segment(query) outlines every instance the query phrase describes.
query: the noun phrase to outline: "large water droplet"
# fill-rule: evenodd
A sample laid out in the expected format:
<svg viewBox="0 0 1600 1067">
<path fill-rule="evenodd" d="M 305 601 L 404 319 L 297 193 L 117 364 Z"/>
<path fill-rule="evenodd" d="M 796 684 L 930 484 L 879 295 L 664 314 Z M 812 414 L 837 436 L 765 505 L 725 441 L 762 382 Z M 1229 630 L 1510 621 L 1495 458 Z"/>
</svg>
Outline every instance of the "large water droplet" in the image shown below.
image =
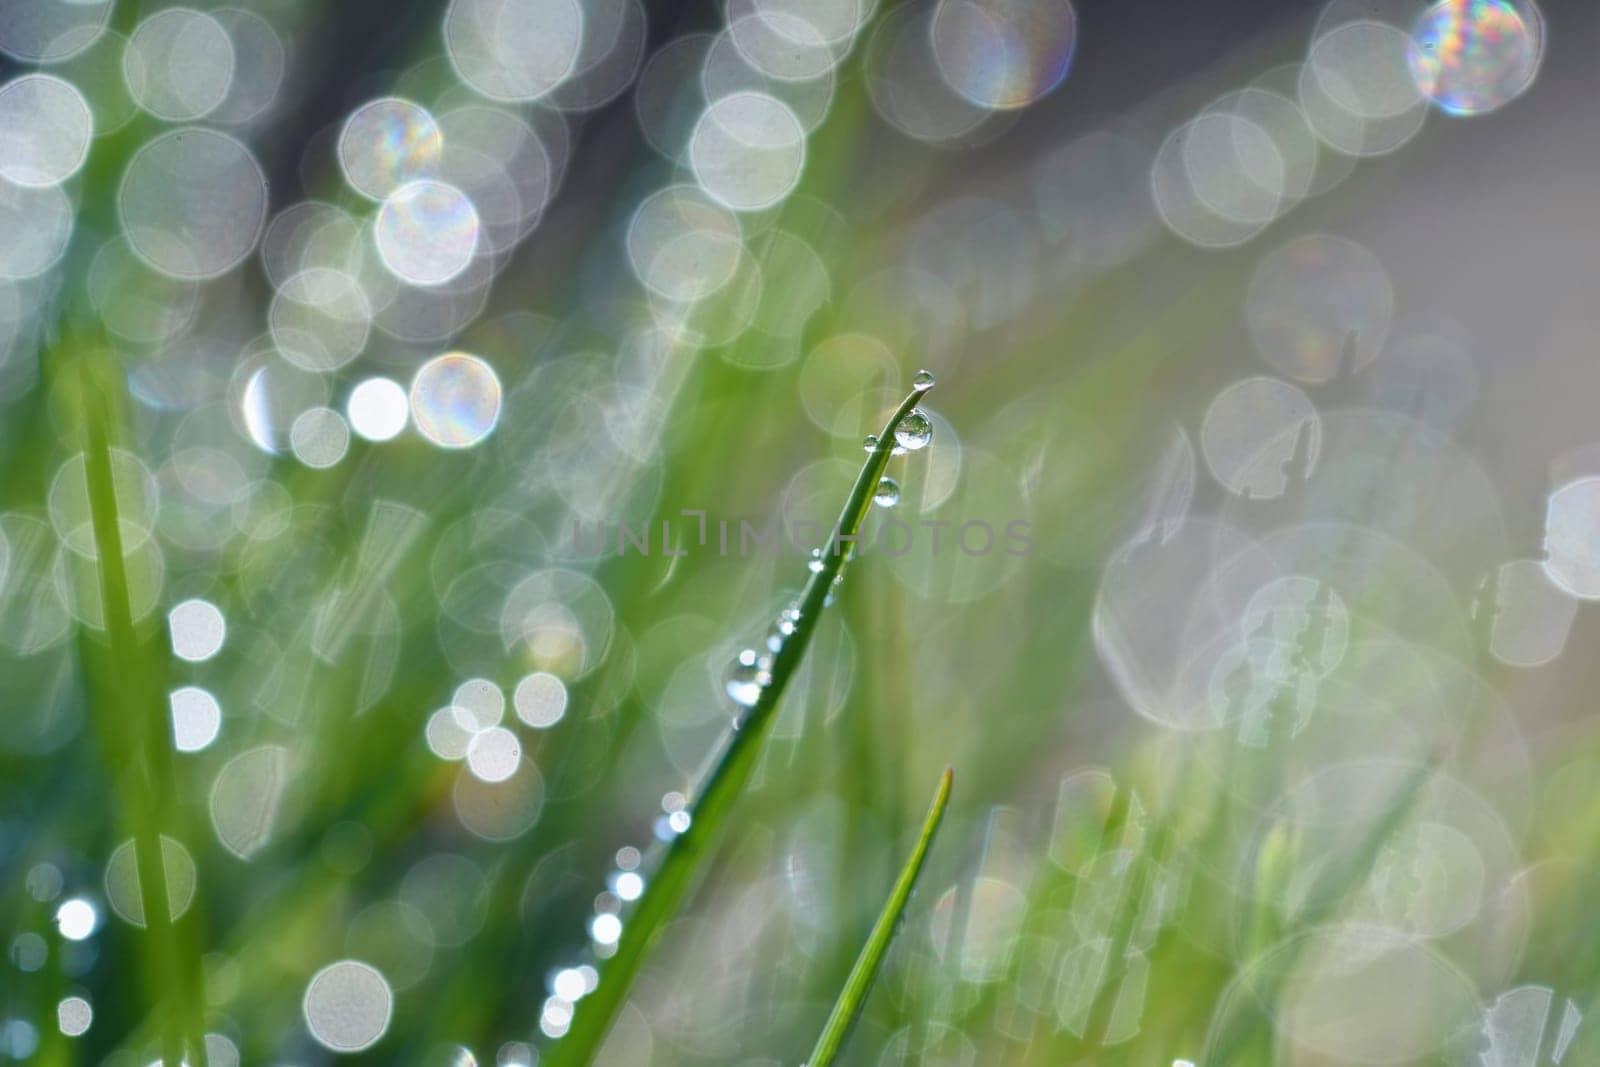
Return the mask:
<svg viewBox="0 0 1600 1067">
<path fill-rule="evenodd" d="M 898 445 L 908 451 L 917 451 L 928 445 L 932 436 L 932 423 L 928 416 L 919 408 L 914 408 L 900 420 L 895 429 L 895 438 Z"/>
<path fill-rule="evenodd" d="M 874 501 L 879 507 L 890 508 L 894 507 L 900 502 L 901 490 L 899 485 L 892 477 L 883 477 L 878 484 L 874 494 Z"/>
<path fill-rule="evenodd" d="M 913 386 L 915 390 L 924 392 L 930 389 L 936 384 L 934 375 L 929 371 L 925 369 L 920 369 L 913 377 Z"/>
<path fill-rule="evenodd" d="M 878 448 L 879 442 L 877 435 L 873 434 L 868 434 L 864 440 L 864 451 L 870 454 Z"/>
<path fill-rule="evenodd" d="M 769 669 L 770 661 L 752 649 L 745 649 L 739 653 L 729 671 L 725 683 L 726 693 L 736 704 L 747 708 L 755 705 L 762 691 L 771 681 Z"/>
</svg>

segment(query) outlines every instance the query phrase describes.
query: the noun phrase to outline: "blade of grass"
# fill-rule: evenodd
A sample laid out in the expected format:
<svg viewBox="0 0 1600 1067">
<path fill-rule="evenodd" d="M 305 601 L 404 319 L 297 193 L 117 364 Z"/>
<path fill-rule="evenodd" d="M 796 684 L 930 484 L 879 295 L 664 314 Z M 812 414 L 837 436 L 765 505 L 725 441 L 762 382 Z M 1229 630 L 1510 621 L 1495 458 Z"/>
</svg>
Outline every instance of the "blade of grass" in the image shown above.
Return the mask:
<svg viewBox="0 0 1600 1067">
<path fill-rule="evenodd" d="M 100 685 L 96 702 L 114 700 L 122 706 L 115 712 L 102 707 L 99 714 L 124 722 L 133 757 L 120 777 L 132 822 L 136 873 L 154 966 L 169 1000 L 159 1010 L 165 1023 L 160 1030 L 161 1061 L 169 1067 L 188 1062 L 205 1067 L 203 1020 L 197 988 L 198 962 L 186 952 L 172 916 L 161 837 L 162 814 L 172 805 L 175 788 L 167 743 L 166 705 L 147 667 L 147 639 L 141 639 L 132 610 L 111 456 L 110 431 L 120 422 L 107 391 L 112 387 L 86 358 L 80 365 L 80 383 L 84 410 L 85 474 L 109 661 L 120 695 L 112 698 L 110 685 Z"/>
<path fill-rule="evenodd" d="M 823 547 L 819 566 L 809 577 L 800 599 L 794 629 L 774 656 L 769 681 L 732 734 L 690 810 L 689 826 L 674 838 L 616 943 L 616 950 L 604 966 L 596 989 L 577 1003 L 567 1034 L 551 1047 L 546 1067 L 576 1067 L 590 1063 L 599 1049 L 653 943 L 688 893 L 752 773 L 788 682 L 801 663 L 845 555 L 838 549 L 856 536 L 895 445 L 894 431 L 932 386 L 914 387 L 890 417 L 863 465 L 841 511 L 832 537 Z"/>
<path fill-rule="evenodd" d="M 840 993 L 805 1067 L 831 1067 L 861 1012 L 923 867 L 934 836 L 940 827 L 947 804 L 953 779 L 953 769 L 947 768 L 942 775 L 916 844 L 907 860 Z"/>
</svg>

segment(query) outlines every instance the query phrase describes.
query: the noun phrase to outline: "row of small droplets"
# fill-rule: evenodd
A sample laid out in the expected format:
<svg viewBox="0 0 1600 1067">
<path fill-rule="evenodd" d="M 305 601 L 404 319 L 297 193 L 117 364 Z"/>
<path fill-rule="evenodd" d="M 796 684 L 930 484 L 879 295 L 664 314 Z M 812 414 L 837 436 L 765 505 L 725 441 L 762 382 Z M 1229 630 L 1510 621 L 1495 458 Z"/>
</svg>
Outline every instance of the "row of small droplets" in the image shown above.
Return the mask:
<svg viewBox="0 0 1600 1067">
<path fill-rule="evenodd" d="M 737 654 L 727 674 L 725 686 L 728 697 L 743 710 L 753 707 L 772 679 L 771 670 L 774 658 L 799 623 L 801 616 L 801 603 L 797 599 L 781 610 L 764 642 L 764 649 L 745 648 Z M 893 430 L 895 441 L 891 455 L 899 455 L 926 447 L 932 439 L 932 422 L 924 411 L 915 407 L 898 421 Z M 880 507 L 893 508 L 900 502 L 901 488 L 892 477 L 883 476 L 874 490 L 873 502 Z M 913 388 L 923 394 L 935 384 L 934 376 L 928 370 L 920 370 L 913 379 Z M 824 569 L 823 548 L 814 548 L 807 568 L 814 575 Z M 864 450 L 870 454 L 880 446 L 877 435 L 868 435 L 864 442 Z M 842 583 L 845 571 L 842 565 L 832 581 L 835 587 Z M 832 604 L 833 592 L 830 588 L 824 605 Z"/>
<path fill-rule="evenodd" d="M 642 896 L 646 883 L 641 868 L 645 858 L 639 849 L 627 845 L 616 852 L 614 869 L 607 875 L 606 890 L 597 895 L 589 925 L 589 950 L 596 962 L 611 957 L 623 931 L 622 908 Z M 754 706 L 770 683 L 773 659 L 801 621 L 801 605 L 797 599 L 780 611 L 766 637 L 762 649 L 746 648 L 737 654 L 725 681 L 726 694 L 743 712 Z M 540 1031 L 550 1038 L 561 1038 L 569 1028 L 576 1002 L 597 987 L 599 974 L 592 962 L 554 970 L 548 981 L 549 994 L 541 1006 Z M 690 827 L 689 801 L 681 792 L 665 793 L 652 830 L 659 847 L 665 847 Z M 915 406 L 895 424 L 893 456 L 923 449 L 932 441 L 932 422 L 925 412 Z M 873 502 L 880 507 L 891 508 L 900 503 L 900 485 L 891 477 L 883 476 L 874 490 Z M 923 369 L 912 379 L 915 392 L 924 393 L 935 385 L 934 375 Z M 822 548 L 814 549 L 807 568 L 814 574 L 823 570 Z M 866 437 L 863 448 L 870 454 L 880 446 L 876 435 Z M 833 580 L 835 587 L 843 581 L 843 567 Z M 832 589 L 823 603 L 832 603 Z"/>
</svg>

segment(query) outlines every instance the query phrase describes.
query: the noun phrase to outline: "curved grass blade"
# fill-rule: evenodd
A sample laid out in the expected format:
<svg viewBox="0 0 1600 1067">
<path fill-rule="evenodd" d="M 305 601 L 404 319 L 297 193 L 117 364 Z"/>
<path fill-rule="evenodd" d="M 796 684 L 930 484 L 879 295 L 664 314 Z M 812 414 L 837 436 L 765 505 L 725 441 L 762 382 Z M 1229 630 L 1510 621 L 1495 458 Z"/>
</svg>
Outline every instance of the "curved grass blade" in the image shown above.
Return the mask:
<svg viewBox="0 0 1600 1067">
<path fill-rule="evenodd" d="M 862 1010 L 925 862 L 933 838 L 940 827 L 947 804 L 953 779 L 953 769 L 947 768 L 942 775 L 915 847 L 908 858 L 841 991 L 805 1067 L 831 1067 Z"/>
<path fill-rule="evenodd" d="M 801 663 L 832 585 L 846 558 L 839 548 L 855 538 L 894 448 L 896 429 L 933 385 L 920 380 L 890 417 L 859 473 L 828 542 L 822 548 L 820 565 L 810 576 L 800 598 L 794 629 L 774 656 L 769 681 L 731 735 L 689 811 L 689 826 L 674 838 L 616 943 L 616 951 L 605 963 L 596 989 L 577 1003 L 567 1034 L 553 1045 L 545 1062 L 548 1067 L 580 1067 L 591 1062 L 622 1006 L 633 981 L 653 943 L 688 893 L 753 771 L 785 688 Z"/>
</svg>

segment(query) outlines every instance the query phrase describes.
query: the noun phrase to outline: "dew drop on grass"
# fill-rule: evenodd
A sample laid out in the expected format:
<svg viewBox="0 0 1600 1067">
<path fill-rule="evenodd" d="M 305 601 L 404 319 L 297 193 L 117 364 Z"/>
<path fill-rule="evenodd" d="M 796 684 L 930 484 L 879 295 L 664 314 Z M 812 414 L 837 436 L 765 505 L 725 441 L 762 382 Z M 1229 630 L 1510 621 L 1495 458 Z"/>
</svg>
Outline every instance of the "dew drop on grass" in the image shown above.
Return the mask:
<svg viewBox="0 0 1600 1067">
<path fill-rule="evenodd" d="M 886 508 L 893 508 L 899 503 L 901 496 L 901 490 L 899 485 L 892 477 L 882 477 L 874 493 L 874 501 L 878 506 Z"/>
<path fill-rule="evenodd" d="M 813 549 L 807 565 L 809 571 L 814 574 L 819 573 L 824 569 L 824 565 L 820 549 Z"/>
<path fill-rule="evenodd" d="M 935 376 L 928 370 L 922 369 L 915 374 L 912 382 L 914 389 L 920 392 L 924 392 L 934 387 L 936 383 Z"/>
<path fill-rule="evenodd" d="M 899 447 L 909 451 L 917 451 L 927 446 L 932 438 L 932 423 L 928 416 L 919 408 L 914 408 L 900 420 L 895 429 L 895 439 Z"/>
<path fill-rule="evenodd" d="M 619 939 L 622 932 L 622 922 L 617 916 L 607 913 L 596 915 L 592 921 L 590 929 L 593 940 L 600 945 L 614 945 Z"/>
<path fill-rule="evenodd" d="M 879 440 L 876 434 L 868 434 L 864 440 L 864 451 L 870 454 L 876 450 L 879 444 Z"/>
<path fill-rule="evenodd" d="M 727 694 L 737 704 L 746 708 L 754 706 L 763 690 L 770 682 L 770 660 L 751 649 L 745 649 L 738 654 L 728 673 L 725 684 Z"/>
</svg>

